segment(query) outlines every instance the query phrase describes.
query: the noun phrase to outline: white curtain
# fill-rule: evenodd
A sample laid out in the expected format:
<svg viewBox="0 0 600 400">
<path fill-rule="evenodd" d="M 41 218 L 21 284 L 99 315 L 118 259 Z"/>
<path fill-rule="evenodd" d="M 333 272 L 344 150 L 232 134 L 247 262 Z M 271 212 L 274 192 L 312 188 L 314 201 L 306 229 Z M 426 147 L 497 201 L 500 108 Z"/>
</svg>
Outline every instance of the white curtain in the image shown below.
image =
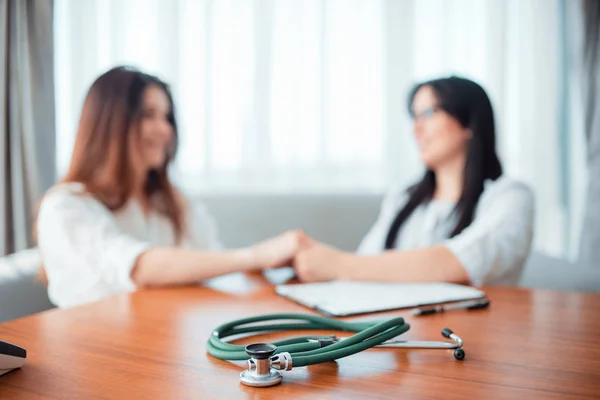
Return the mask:
<svg viewBox="0 0 600 400">
<path fill-rule="evenodd" d="M 499 132 L 499 152 L 507 173 L 532 185 L 537 197 L 536 248 L 561 256 L 568 250 L 571 210 L 566 210 L 560 194 L 561 163 L 558 124 L 560 84 L 559 9 L 557 0 L 103 0 L 55 0 L 56 89 L 57 93 L 58 174 L 65 172 L 84 94 L 95 77 L 116 64 L 131 64 L 158 75 L 172 85 L 178 109 L 182 145 L 173 175 L 190 191 L 225 190 L 273 191 L 383 191 L 390 183 L 409 183 L 421 174 L 405 103 L 407 91 L 415 81 L 457 73 L 479 81 L 487 90 L 495 107 Z"/>
</svg>

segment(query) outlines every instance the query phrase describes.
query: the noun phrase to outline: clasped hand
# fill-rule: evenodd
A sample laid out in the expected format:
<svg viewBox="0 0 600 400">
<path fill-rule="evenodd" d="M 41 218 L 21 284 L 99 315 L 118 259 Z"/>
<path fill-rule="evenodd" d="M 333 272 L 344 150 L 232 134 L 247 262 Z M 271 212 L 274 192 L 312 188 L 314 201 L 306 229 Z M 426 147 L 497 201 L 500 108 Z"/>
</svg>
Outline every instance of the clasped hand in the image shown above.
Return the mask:
<svg viewBox="0 0 600 400">
<path fill-rule="evenodd" d="M 344 271 L 352 262 L 356 256 L 350 253 L 346 253 L 326 245 L 315 240 L 302 231 L 295 230 L 286 232 L 273 238 L 260 243 L 253 247 L 253 251 L 257 267 L 269 269 L 287 266 L 293 266 L 300 281 L 307 282 L 325 281 L 343 278 Z"/>
</svg>

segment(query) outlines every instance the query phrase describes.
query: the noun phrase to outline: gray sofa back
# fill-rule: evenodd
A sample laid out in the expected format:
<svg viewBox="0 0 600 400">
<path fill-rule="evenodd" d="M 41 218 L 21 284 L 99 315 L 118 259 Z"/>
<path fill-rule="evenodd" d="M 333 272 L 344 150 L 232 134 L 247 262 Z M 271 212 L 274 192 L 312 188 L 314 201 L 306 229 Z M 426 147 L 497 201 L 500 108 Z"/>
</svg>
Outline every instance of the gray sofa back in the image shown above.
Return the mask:
<svg viewBox="0 0 600 400">
<path fill-rule="evenodd" d="M 43 311 L 54 307 L 49 301 L 45 285 L 36 277 L 41 262 L 40 256 L 37 249 L 31 249 L 0 258 L 0 322 Z"/>
<path fill-rule="evenodd" d="M 315 238 L 347 251 L 354 251 L 364 235 L 374 222 L 378 214 L 382 195 L 358 194 L 304 195 L 271 194 L 273 195 L 220 195 L 204 196 L 201 200 L 217 221 L 221 239 L 227 247 L 246 246 L 290 229 L 302 229 Z"/>
</svg>

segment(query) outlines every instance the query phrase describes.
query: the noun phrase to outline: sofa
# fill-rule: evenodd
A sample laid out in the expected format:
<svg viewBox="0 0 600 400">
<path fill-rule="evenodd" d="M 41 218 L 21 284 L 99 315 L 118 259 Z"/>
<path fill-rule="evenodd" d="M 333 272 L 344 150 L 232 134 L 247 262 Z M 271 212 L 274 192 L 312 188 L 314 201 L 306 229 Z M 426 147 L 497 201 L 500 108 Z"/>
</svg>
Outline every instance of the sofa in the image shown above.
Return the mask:
<svg viewBox="0 0 600 400">
<path fill-rule="evenodd" d="M 302 229 L 315 238 L 347 251 L 354 250 L 377 216 L 382 196 L 375 194 L 336 194 L 321 194 L 253 194 L 241 195 L 231 194 L 209 195 L 199 198 L 214 216 L 218 223 L 221 238 L 227 247 L 246 246 L 289 229 Z M 35 248 L 0 258 L 0 322 L 52 308 L 44 286 L 35 276 L 40 263 L 40 256 Z M 600 266 L 581 266 L 535 252 L 533 252 L 526 264 L 520 285 L 524 287 L 564 290 L 575 290 L 600 292 Z"/>
<path fill-rule="evenodd" d="M 40 255 L 37 249 L 33 248 L 0 258 L 0 322 L 46 310 L 54 307 L 48 299 L 46 288 L 43 282 L 38 279 L 36 275 L 41 262 Z"/>
</svg>

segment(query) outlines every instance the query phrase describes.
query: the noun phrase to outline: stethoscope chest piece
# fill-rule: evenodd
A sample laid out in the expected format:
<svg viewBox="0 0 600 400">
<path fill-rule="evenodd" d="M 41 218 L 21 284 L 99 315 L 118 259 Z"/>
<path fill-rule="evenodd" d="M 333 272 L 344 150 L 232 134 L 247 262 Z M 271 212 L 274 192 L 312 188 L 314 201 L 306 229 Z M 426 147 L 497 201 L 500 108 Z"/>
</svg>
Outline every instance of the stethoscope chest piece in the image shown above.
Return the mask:
<svg viewBox="0 0 600 400">
<path fill-rule="evenodd" d="M 282 380 L 282 375 L 280 371 L 274 370 L 269 371 L 267 374 L 263 374 L 259 375 L 247 370 L 245 370 L 240 373 L 240 381 L 245 385 L 255 387 L 266 387 L 273 386 L 279 384 Z"/>
<path fill-rule="evenodd" d="M 258 387 L 267 387 L 279 384 L 282 380 L 283 376 L 279 371 L 271 367 L 271 356 L 277 351 L 277 347 L 275 345 L 266 343 L 257 343 L 246 346 L 246 353 L 251 357 L 248 361 L 248 368 L 240 373 L 240 381 L 247 386 Z"/>
</svg>

